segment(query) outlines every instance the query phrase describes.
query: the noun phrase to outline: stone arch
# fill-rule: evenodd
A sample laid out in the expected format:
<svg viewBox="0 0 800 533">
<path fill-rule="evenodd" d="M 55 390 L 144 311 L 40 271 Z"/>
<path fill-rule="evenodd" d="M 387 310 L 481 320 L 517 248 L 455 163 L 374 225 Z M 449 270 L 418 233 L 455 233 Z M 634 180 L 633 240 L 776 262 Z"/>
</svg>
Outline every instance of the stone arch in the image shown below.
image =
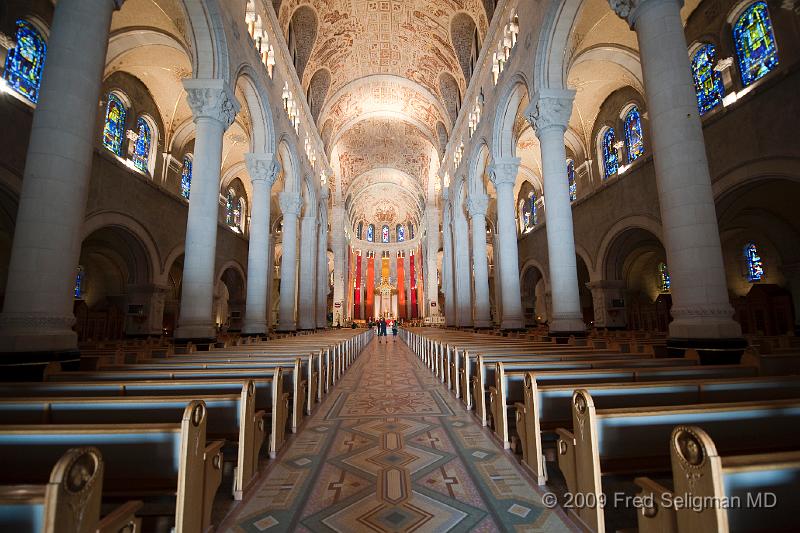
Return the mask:
<svg viewBox="0 0 800 533">
<path fill-rule="evenodd" d="M 445 125 L 440 120 L 436 124 L 436 132 L 438 144 L 439 155 L 443 157 L 445 152 L 448 141 L 448 133 Z"/>
<path fill-rule="evenodd" d="M 546 294 L 549 290 L 545 274 L 546 271 L 539 262 L 534 259 L 530 259 L 522 266 L 520 278 L 521 297 L 526 326 L 535 326 L 539 320 L 546 321 L 549 315 L 549 310 L 547 309 Z"/>
<path fill-rule="evenodd" d="M 281 165 L 281 171 L 279 176 L 284 182 L 283 190 L 288 191 L 300 192 L 301 177 L 300 174 L 302 168 L 293 145 L 289 140 L 285 134 L 281 139 L 278 145 L 278 153 Z"/>
<path fill-rule="evenodd" d="M 143 256 L 147 258 L 146 266 L 147 282 L 159 281 L 161 273 L 161 262 L 159 253 L 153 237 L 143 225 L 128 215 L 116 212 L 103 212 L 93 214 L 84 221 L 81 242 L 85 241 L 90 235 L 103 228 L 118 228 L 122 231 L 131 235 L 142 248 Z"/>
<path fill-rule="evenodd" d="M 318 19 L 316 11 L 310 5 L 302 5 L 295 10 L 289 23 L 287 34 L 287 42 L 298 77 L 302 81 L 305 68 L 310 58 L 316 40 L 318 28 Z"/>
<path fill-rule="evenodd" d="M 217 1 L 199 0 L 183 0 L 191 28 L 187 33 L 193 36 L 192 61 L 194 77 L 200 79 L 211 79 L 220 78 L 230 82 L 232 76 L 229 61 L 230 53 L 224 25 L 219 22 L 225 20 Z M 211 21 L 217 21 L 216 25 Z"/>
<path fill-rule="evenodd" d="M 476 146 L 470 159 L 469 174 L 470 191 L 476 193 L 482 193 L 486 194 L 488 191 L 488 184 L 484 182 L 484 176 L 489 156 L 489 151 L 488 146 L 485 140 L 481 140 Z"/>
<path fill-rule="evenodd" d="M 254 80 L 260 79 L 251 65 L 243 65 L 237 73 L 235 86 L 244 96 L 245 102 L 243 102 L 247 109 L 250 119 L 250 151 L 259 154 L 273 153 L 275 149 L 275 132 L 271 106 L 267 97 L 267 90 Z"/>
<path fill-rule="evenodd" d="M 492 155 L 493 159 L 514 157 L 516 153 L 515 124 L 520 107 L 528 96 L 528 87 L 526 82 L 519 73 L 512 80 L 498 99 L 497 112 L 493 124 Z"/>
<path fill-rule="evenodd" d="M 461 92 L 457 81 L 449 72 L 442 72 L 439 77 L 439 87 L 441 95 L 452 123 L 455 125 L 461 105 Z"/>
<path fill-rule="evenodd" d="M 612 247 L 619 237 L 626 232 L 634 230 L 640 230 L 653 236 L 659 243 L 663 243 L 661 222 L 649 216 L 639 215 L 627 217 L 614 224 L 605 234 L 599 245 L 596 257 L 595 266 L 595 273 L 596 279 L 620 279 L 618 278 L 608 278 L 609 268 L 608 269 L 609 259 L 613 253 Z"/>
<path fill-rule="evenodd" d="M 227 327 L 227 331 L 240 331 L 243 323 L 246 294 L 246 279 L 242 267 L 235 261 L 228 261 L 221 267 L 215 288 L 215 307 L 216 321 L 220 326 Z"/>
<path fill-rule="evenodd" d="M 532 76 L 535 81 L 535 92 L 545 88 L 562 89 L 567 89 L 567 75 L 571 57 L 565 51 L 571 50 L 569 39 L 581 8 L 584 0 L 551 0 L 543 19 L 543 23 L 537 48 L 535 52 Z"/>
<path fill-rule="evenodd" d="M 309 82 L 307 93 L 307 100 L 309 104 L 312 116 L 315 122 L 317 122 L 331 84 L 331 72 L 326 68 L 319 68 L 312 76 Z"/>
</svg>

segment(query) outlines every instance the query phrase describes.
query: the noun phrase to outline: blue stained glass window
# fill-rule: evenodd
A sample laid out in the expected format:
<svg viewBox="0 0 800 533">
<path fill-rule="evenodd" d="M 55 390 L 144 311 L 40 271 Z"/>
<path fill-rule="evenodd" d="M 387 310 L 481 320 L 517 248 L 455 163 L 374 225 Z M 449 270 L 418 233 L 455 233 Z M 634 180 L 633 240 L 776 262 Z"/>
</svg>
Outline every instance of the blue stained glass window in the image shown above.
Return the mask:
<svg viewBox="0 0 800 533">
<path fill-rule="evenodd" d="M 388 243 L 390 242 L 390 238 L 389 227 L 388 225 L 384 225 L 382 228 L 382 242 L 384 243 Z"/>
<path fill-rule="evenodd" d="M 8 51 L 4 71 L 4 78 L 12 89 L 34 103 L 38 102 L 40 83 L 47 50 L 46 44 L 41 35 L 32 24 L 24 20 L 18 20 L 14 48 Z"/>
<path fill-rule="evenodd" d="M 658 264 L 659 286 L 659 291 L 662 293 L 666 293 L 670 291 L 671 285 L 671 281 L 668 269 L 665 263 L 662 262 Z"/>
<path fill-rule="evenodd" d="M 637 107 L 633 106 L 627 113 L 624 120 L 626 149 L 629 163 L 634 161 L 644 153 L 644 145 L 640 114 Z"/>
<path fill-rule="evenodd" d="M 181 193 L 184 198 L 189 199 L 191 186 L 192 175 L 193 161 L 190 157 L 186 156 L 184 159 L 181 177 Z"/>
<path fill-rule="evenodd" d="M 397 242 L 404 242 L 405 240 L 405 229 L 403 225 L 398 224 L 396 228 L 396 236 Z"/>
<path fill-rule="evenodd" d="M 151 128 L 144 118 L 140 117 L 137 122 L 137 138 L 134 146 L 133 159 L 134 165 L 140 170 L 145 173 L 149 172 L 149 164 L 152 139 L 152 133 Z"/>
<path fill-rule="evenodd" d="M 575 173 L 575 166 L 573 160 L 569 160 L 567 163 L 567 175 L 568 179 L 569 195 L 570 201 L 575 201 L 577 197 L 577 193 Z"/>
<path fill-rule="evenodd" d="M 226 223 L 229 226 L 235 226 L 235 211 L 236 201 L 235 192 L 233 189 L 229 189 L 226 198 Z"/>
<path fill-rule="evenodd" d="M 375 231 L 374 225 L 370 224 L 367 229 L 367 239 L 365 239 L 369 242 L 374 242 L 374 229 Z"/>
<path fill-rule="evenodd" d="M 604 173 L 604 178 L 608 178 L 617 173 L 618 169 L 618 155 L 615 146 L 615 136 L 613 128 L 608 128 L 603 135 L 601 145 L 603 159 Z"/>
<path fill-rule="evenodd" d="M 771 22 L 766 3 L 762 2 L 755 2 L 743 12 L 735 24 L 733 30 L 733 36 L 743 85 L 747 86 L 759 79 L 775 68 L 778 63 L 778 55 Z"/>
<path fill-rule="evenodd" d="M 724 95 L 724 87 L 720 73 L 715 70 L 716 62 L 716 48 L 711 44 L 704 44 L 698 48 L 692 57 L 691 62 L 691 67 L 695 86 L 699 112 L 702 115 L 709 111 L 721 103 Z"/>
<path fill-rule="evenodd" d="M 81 299 L 83 296 L 83 287 L 85 279 L 85 275 L 83 267 L 79 265 L 77 271 L 75 280 L 74 295 L 75 299 Z"/>
<path fill-rule="evenodd" d="M 748 281 L 752 283 L 760 280 L 764 277 L 765 273 L 763 261 L 759 254 L 756 244 L 751 242 L 744 246 L 744 255 L 747 273 L 746 274 Z"/>
<path fill-rule="evenodd" d="M 537 199 L 535 194 L 531 193 L 530 197 L 529 195 L 530 211 L 531 215 L 530 216 L 531 226 L 535 226 L 538 222 Z"/>
<path fill-rule="evenodd" d="M 108 94 L 108 101 L 103 136 L 103 145 L 118 156 L 122 156 L 122 146 L 124 135 L 126 116 L 127 112 L 125 106 L 119 98 L 113 93 Z"/>
</svg>

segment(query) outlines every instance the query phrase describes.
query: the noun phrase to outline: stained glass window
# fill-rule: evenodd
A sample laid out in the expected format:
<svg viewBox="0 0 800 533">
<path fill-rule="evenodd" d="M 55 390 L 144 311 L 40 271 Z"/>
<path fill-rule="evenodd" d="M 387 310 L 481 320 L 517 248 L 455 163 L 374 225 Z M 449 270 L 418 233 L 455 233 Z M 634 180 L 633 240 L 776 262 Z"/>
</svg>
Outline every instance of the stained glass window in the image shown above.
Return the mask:
<svg viewBox="0 0 800 533">
<path fill-rule="evenodd" d="M 374 242 L 374 229 L 375 231 L 374 225 L 370 224 L 367 229 L 367 239 L 365 239 L 369 242 Z"/>
<path fill-rule="evenodd" d="M 385 243 L 391 242 L 390 241 L 389 225 L 384 225 L 382 228 L 382 242 Z"/>
<path fill-rule="evenodd" d="M 627 113 L 624 120 L 626 149 L 629 163 L 634 161 L 644 153 L 644 145 L 640 114 L 637 107 L 633 106 Z"/>
<path fill-rule="evenodd" d="M 746 266 L 746 274 L 748 281 L 752 283 L 760 280 L 764 277 L 765 273 L 763 261 L 759 254 L 756 244 L 751 242 L 744 246 L 744 255 Z"/>
<path fill-rule="evenodd" d="M 618 155 L 615 145 L 615 136 L 613 128 L 607 128 L 602 136 L 601 143 L 604 171 L 604 178 L 608 178 L 617 173 L 618 169 Z"/>
<path fill-rule="evenodd" d="M 242 217 L 245 210 L 245 205 L 244 198 L 240 197 L 237 202 L 234 210 L 234 220 L 235 226 L 243 231 L 244 230 Z"/>
<path fill-rule="evenodd" d="M 235 222 L 235 206 L 237 205 L 235 192 L 232 188 L 228 190 L 226 198 L 226 224 L 229 226 L 234 226 Z"/>
<path fill-rule="evenodd" d="M 28 22 L 24 20 L 18 20 L 14 48 L 8 51 L 4 71 L 4 78 L 12 89 L 34 103 L 38 101 L 41 77 L 46 55 L 46 44 L 40 33 Z"/>
<path fill-rule="evenodd" d="M 124 136 L 126 113 L 126 109 L 120 98 L 113 93 L 108 94 L 108 101 L 103 136 L 103 145 L 118 156 L 122 156 L 122 144 Z"/>
<path fill-rule="evenodd" d="M 523 227 L 523 231 L 527 231 L 533 228 L 533 227 L 537 222 L 537 216 L 536 195 L 532 191 L 528 196 L 527 200 L 521 203 L 521 212 Z"/>
<path fill-rule="evenodd" d="M 721 103 L 724 95 L 724 87 L 720 73 L 715 70 L 716 62 L 716 50 L 713 44 L 704 44 L 697 49 L 691 59 L 691 67 L 695 86 L 699 112 L 702 115 L 709 111 Z"/>
<path fill-rule="evenodd" d="M 766 3 L 761 1 L 754 3 L 744 11 L 735 24 L 733 30 L 733 36 L 743 85 L 747 86 L 765 75 L 776 67 L 778 63 L 778 55 L 771 22 Z"/>
<path fill-rule="evenodd" d="M 74 298 L 79 299 L 83 298 L 83 287 L 85 279 L 85 273 L 83 267 L 79 265 L 77 271 L 75 280 L 74 293 Z"/>
<path fill-rule="evenodd" d="M 403 225 L 398 224 L 396 228 L 396 236 L 397 242 L 404 242 L 405 240 L 405 229 Z"/>
<path fill-rule="evenodd" d="M 192 157 L 186 156 L 183 162 L 183 166 L 181 176 L 181 193 L 184 198 L 189 199 L 190 195 L 191 184 L 192 176 L 193 162 Z"/>
<path fill-rule="evenodd" d="M 137 135 L 132 158 L 135 166 L 140 170 L 145 173 L 149 172 L 149 166 L 152 137 L 152 131 L 150 126 L 144 118 L 140 117 L 137 122 Z"/>
<path fill-rule="evenodd" d="M 568 179 L 569 195 L 570 201 L 575 201 L 577 197 L 577 192 L 574 161 L 570 159 L 567 163 L 567 175 Z"/>
<path fill-rule="evenodd" d="M 531 226 L 535 226 L 538 222 L 537 201 L 536 195 L 532 192 L 529 196 L 530 211 L 531 215 L 530 216 Z"/>
<path fill-rule="evenodd" d="M 660 262 L 658 266 L 659 291 L 662 293 L 666 293 L 670 291 L 671 285 L 671 281 L 668 269 L 666 263 Z"/>
</svg>

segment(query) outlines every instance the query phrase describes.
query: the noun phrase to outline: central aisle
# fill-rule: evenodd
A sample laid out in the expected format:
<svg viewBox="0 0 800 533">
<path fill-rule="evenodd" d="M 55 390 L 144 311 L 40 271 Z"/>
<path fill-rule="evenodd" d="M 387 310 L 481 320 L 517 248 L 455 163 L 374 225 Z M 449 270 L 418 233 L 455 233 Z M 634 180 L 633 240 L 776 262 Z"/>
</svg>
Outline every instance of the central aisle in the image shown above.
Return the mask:
<svg viewBox="0 0 800 533">
<path fill-rule="evenodd" d="M 269 469 L 249 498 L 225 521 L 223 531 L 335 531 L 351 533 L 365 531 L 389 532 L 410 531 L 569 531 L 561 511 L 543 508 L 540 489 L 531 485 L 515 462 L 428 371 L 400 339 L 386 344 L 374 339 L 345 376 Z"/>
</svg>

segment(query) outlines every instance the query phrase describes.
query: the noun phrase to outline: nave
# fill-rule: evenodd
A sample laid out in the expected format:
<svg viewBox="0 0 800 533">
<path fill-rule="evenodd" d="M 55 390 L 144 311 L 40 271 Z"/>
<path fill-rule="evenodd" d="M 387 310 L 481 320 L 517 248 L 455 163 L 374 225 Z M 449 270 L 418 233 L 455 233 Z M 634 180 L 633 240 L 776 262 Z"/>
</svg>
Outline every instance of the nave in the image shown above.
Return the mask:
<svg viewBox="0 0 800 533">
<path fill-rule="evenodd" d="M 225 519 L 219 530 L 241 532 L 264 531 L 381 531 L 569 531 L 572 527 L 561 511 L 544 508 L 541 490 L 533 484 L 514 457 L 501 449 L 492 437 L 436 379 L 399 338 L 395 341 L 380 344 L 375 337 L 316 413 L 307 420 L 302 430 L 287 442 L 286 448 L 246 500 Z"/>
</svg>

